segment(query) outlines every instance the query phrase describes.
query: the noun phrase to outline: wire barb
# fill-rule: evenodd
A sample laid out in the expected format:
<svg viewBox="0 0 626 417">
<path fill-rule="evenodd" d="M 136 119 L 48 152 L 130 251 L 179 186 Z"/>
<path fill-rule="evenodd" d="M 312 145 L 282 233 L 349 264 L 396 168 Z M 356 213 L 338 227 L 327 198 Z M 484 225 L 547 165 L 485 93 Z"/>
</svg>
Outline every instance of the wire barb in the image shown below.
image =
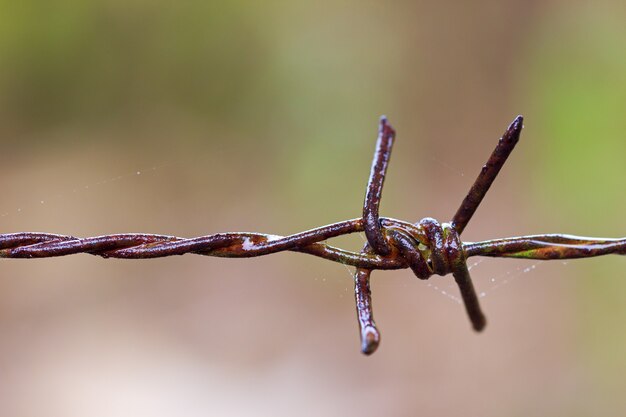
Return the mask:
<svg viewBox="0 0 626 417">
<path fill-rule="evenodd" d="M 473 215 L 480 204 L 506 161 L 518 142 L 523 126 L 523 118 L 521 115 L 516 117 L 507 129 L 481 171 L 453 218 L 451 222 L 460 235 L 464 230 Z"/>
<path fill-rule="evenodd" d="M 259 233 L 221 233 L 193 238 L 151 234 L 117 234 L 85 238 L 45 233 L 22 233 L 0 234 L 0 258 L 43 258 L 85 253 L 109 258 L 136 259 L 156 258 L 190 253 L 199 255 L 238 258 L 255 257 L 286 251 L 301 252 L 355 267 L 355 296 L 361 339 L 361 351 L 368 355 L 376 350 L 380 342 L 380 335 L 373 318 L 370 278 L 373 270 L 410 268 L 419 279 L 428 279 L 434 274 L 445 276 L 451 273 L 459 287 L 466 311 L 474 329 L 479 332 L 486 326 L 486 319 L 480 307 L 467 265 L 467 258 L 474 256 L 500 257 L 544 260 L 586 258 L 611 254 L 626 255 L 626 238 L 615 239 L 579 237 L 570 235 L 550 234 L 497 239 L 478 242 L 462 242 L 460 236 L 485 196 L 519 139 L 524 119 L 519 115 L 507 129 L 470 189 L 450 223 L 441 223 L 429 217 L 413 224 L 392 218 L 378 217 L 383 185 L 396 133 L 384 116 L 380 119 L 379 133 L 365 198 L 362 217 L 343 221 L 284 237 Z M 335 237 L 364 231 L 368 242 L 361 252 L 353 252 L 327 245 L 325 241 Z"/>
<path fill-rule="evenodd" d="M 382 189 L 388 165 L 395 136 L 395 132 L 388 122 L 385 116 L 381 116 L 379 127 L 379 132 L 367 187 L 363 211 L 363 219 L 365 227 L 364 231 L 370 246 L 377 253 L 381 255 L 387 255 L 391 252 L 391 248 L 383 235 L 379 217 L 379 208 L 382 195 Z"/>
<path fill-rule="evenodd" d="M 374 321 L 373 315 L 370 284 L 371 269 L 363 268 L 356 268 L 354 279 L 355 287 L 355 296 L 357 312 L 357 316 L 359 324 L 361 339 L 361 349 L 362 353 L 369 355 L 373 353 L 378 347 L 380 340 L 380 334 Z M 365 253 L 372 253 L 372 250 L 367 243 L 362 252 Z"/>
</svg>

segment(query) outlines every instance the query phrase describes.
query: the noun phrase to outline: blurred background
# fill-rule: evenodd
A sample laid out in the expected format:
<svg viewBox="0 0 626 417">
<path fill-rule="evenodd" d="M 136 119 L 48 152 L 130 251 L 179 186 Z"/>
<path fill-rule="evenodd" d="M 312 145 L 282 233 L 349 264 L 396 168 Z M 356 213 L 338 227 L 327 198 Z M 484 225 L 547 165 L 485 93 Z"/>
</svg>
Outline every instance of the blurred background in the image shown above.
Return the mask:
<svg viewBox="0 0 626 417">
<path fill-rule="evenodd" d="M 626 4 L 618 0 L 595 1 L 365 2 L 125 1 L 1 1 L 0 26 L 0 219 L 2 232 L 39 231 L 86 236 L 123 232 L 146 232 L 190 237 L 225 231 L 257 231 L 284 235 L 360 215 L 380 114 L 386 114 L 398 133 L 381 209 L 383 215 L 414 221 L 426 216 L 449 220 L 504 129 L 518 113 L 526 116 L 522 140 L 463 236 L 468 241 L 537 233 L 562 233 L 610 237 L 625 236 L 626 170 Z M 563 416 L 625 414 L 626 332 L 626 260 L 616 256 L 567 262 L 543 262 L 471 258 L 472 273 L 489 325 L 480 336 L 472 332 L 451 276 L 420 283 L 409 271 L 374 272 L 372 284 L 375 317 L 383 335 L 380 349 L 371 358 L 360 354 L 350 268 L 300 254 L 285 253 L 263 258 L 236 260 L 189 256 L 141 261 L 107 260 L 86 255 L 37 260 L 2 260 L 0 279 L 0 414 L 4 416 L 381 416 Z M 361 235 L 332 242 L 347 249 L 360 249 Z"/>
</svg>

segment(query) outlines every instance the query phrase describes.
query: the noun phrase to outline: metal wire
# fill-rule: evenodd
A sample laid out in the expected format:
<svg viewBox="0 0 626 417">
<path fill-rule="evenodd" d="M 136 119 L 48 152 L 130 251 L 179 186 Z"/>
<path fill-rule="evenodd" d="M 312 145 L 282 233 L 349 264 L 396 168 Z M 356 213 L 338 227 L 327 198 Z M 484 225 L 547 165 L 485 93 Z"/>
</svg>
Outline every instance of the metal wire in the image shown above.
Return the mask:
<svg viewBox="0 0 626 417">
<path fill-rule="evenodd" d="M 479 256 L 536 259 L 540 260 L 586 258 L 610 254 L 626 255 L 626 238 L 615 239 L 591 238 L 554 234 L 515 237 L 476 242 L 462 242 L 460 236 L 517 143 L 523 126 L 523 118 L 519 115 L 507 129 L 475 181 L 450 223 L 440 223 L 434 219 L 426 218 L 414 224 L 391 218 L 379 217 L 379 208 L 384 180 L 396 132 L 383 116 L 380 121 L 379 134 L 366 193 L 362 218 L 347 220 L 284 237 L 269 234 L 242 232 L 216 234 L 193 238 L 188 238 L 151 234 L 118 234 L 84 238 L 46 233 L 16 233 L 0 235 L 0 258 L 43 258 L 85 253 L 109 258 L 140 259 L 192 254 L 234 258 L 256 257 L 284 251 L 300 252 L 356 267 L 355 280 L 355 294 L 361 337 L 361 351 L 366 354 L 374 353 L 380 341 L 380 335 L 373 318 L 370 286 L 369 282 L 372 270 L 410 268 L 419 279 L 427 279 L 434 274 L 445 275 L 452 273 L 458 286 L 473 328 L 478 332 L 485 327 L 486 321 L 479 304 L 466 263 L 468 257 Z M 368 242 L 359 254 L 325 244 L 327 239 L 364 231 Z"/>
</svg>

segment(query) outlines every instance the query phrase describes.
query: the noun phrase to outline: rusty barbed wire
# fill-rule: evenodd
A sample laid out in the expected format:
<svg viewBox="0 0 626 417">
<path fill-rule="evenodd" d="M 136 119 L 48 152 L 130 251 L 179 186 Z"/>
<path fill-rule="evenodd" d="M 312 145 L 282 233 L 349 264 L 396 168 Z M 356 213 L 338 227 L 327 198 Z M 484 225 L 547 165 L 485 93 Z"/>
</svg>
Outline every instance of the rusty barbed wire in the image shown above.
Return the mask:
<svg viewBox="0 0 626 417">
<path fill-rule="evenodd" d="M 343 221 L 284 237 L 275 235 L 245 232 L 221 233 L 192 238 L 152 234 L 117 234 L 86 238 L 46 233 L 22 233 L 0 234 L 0 258 L 43 258 L 85 253 L 106 258 L 143 259 L 188 254 L 236 258 L 256 257 L 284 251 L 301 252 L 355 267 L 355 295 L 360 332 L 362 353 L 369 355 L 377 349 L 380 341 L 380 334 L 373 318 L 370 279 L 373 270 L 410 268 L 419 279 L 427 279 L 435 274 L 443 276 L 451 273 L 459 287 L 466 311 L 474 329 L 480 332 L 487 323 L 479 304 L 466 263 L 468 257 L 479 256 L 536 259 L 540 260 L 586 258 L 611 254 L 626 255 L 626 238 L 615 239 L 589 238 L 558 234 L 546 234 L 498 239 L 479 242 L 462 242 L 460 236 L 469 222 L 518 141 L 523 125 L 523 116 L 518 116 L 506 130 L 450 222 L 441 223 L 431 218 L 425 218 L 414 224 L 391 218 L 379 217 L 379 209 L 384 181 L 396 133 L 385 117 L 381 117 L 378 137 L 369 179 L 367 185 L 362 217 Z M 331 238 L 364 231 L 367 241 L 362 251 L 357 253 L 330 246 L 324 242 Z"/>
</svg>

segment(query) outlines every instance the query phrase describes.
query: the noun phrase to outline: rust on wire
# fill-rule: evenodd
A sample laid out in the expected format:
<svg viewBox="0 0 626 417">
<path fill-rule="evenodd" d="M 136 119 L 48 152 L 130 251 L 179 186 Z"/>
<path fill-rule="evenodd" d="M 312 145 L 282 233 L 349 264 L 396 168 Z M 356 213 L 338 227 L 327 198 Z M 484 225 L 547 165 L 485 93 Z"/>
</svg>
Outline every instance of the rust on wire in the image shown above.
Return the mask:
<svg viewBox="0 0 626 417">
<path fill-rule="evenodd" d="M 549 234 L 506 238 L 477 242 L 462 242 L 460 237 L 519 139 L 524 119 L 518 115 L 505 132 L 450 222 L 441 223 L 431 218 L 425 218 L 414 224 L 391 218 L 379 217 L 379 209 L 384 181 L 396 133 L 385 117 L 381 117 L 377 143 L 366 191 L 362 217 L 331 224 L 285 237 L 259 233 L 221 233 L 193 238 L 151 234 L 117 234 L 85 238 L 45 233 L 22 233 L 0 234 L 0 258 L 43 258 L 85 253 L 109 258 L 140 259 L 189 254 L 236 258 L 254 257 L 286 251 L 300 252 L 356 267 L 354 278 L 356 306 L 361 338 L 361 351 L 368 355 L 376 350 L 380 341 L 380 334 L 373 319 L 370 279 L 373 270 L 410 268 L 419 279 L 428 279 L 434 274 L 442 276 L 452 274 L 458 286 L 472 327 L 480 332 L 486 324 L 467 266 L 467 258 L 475 256 L 518 258 L 543 260 L 585 258 L 611 254 L 626 255 L 626 238 L 616 239 L 590 238 L 556 234 Z M 331 238 L 364 231 L 367 243 L 361 252 L 352 252 L 328 245 L 325 241 Z"/>
</svg>

